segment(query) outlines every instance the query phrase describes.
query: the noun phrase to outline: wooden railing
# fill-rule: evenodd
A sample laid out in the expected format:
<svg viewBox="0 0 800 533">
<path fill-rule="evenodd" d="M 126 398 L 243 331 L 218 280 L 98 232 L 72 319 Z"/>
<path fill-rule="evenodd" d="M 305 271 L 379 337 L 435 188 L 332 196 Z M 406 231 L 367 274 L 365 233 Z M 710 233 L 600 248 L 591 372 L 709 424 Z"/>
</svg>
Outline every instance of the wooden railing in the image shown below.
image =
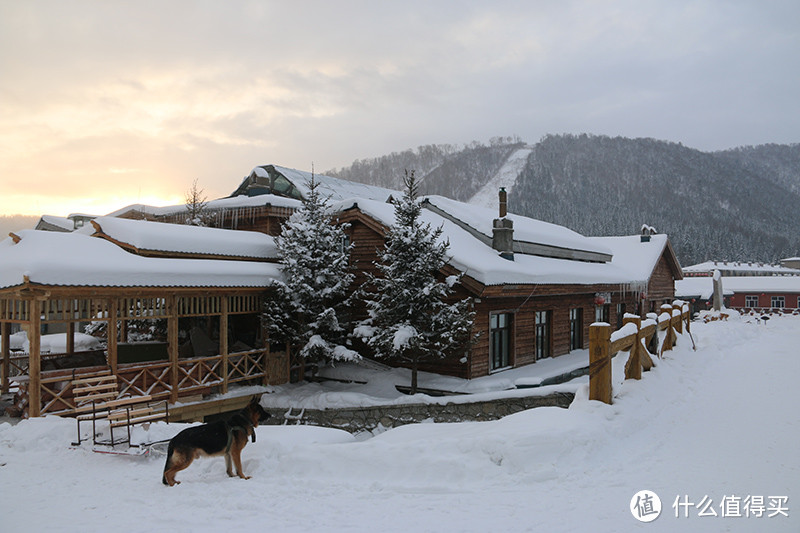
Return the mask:
<svg viewBox="0 0 800 533">
<path fill-rule="evenodd" d="M 119 384 L 119 397 L 151 396 L 155 399 L 172 399 L 200 394 L 209 394 L 216 390 L 226 392 L 228 385 L 248 381 L 265 384 L 286 382 L 288 378 L 288 363 L 286 354 L 282 352 L 271 352 L 267 348 L 229 354 L 177 360 L 177 383 L 173 385 L 172 364 L 168 361 L 122 364 L 118 365 L 116 376 Z M 42 414 L 56 414 L 69 412 L 75 408 L 71 382 L 77 378 L 88 377 L 97 372 L 107 370 L 105 366 L 42 372 L 41 382 Z M 28 380 L 23 377 L 17 379 L 22 396 L 27 394 Z M 173 389 L 177 389 L 177 394 L 173 394 Z"/>
<path fill-rule="evenodd" d="M 679 334 L 683 334 L 684 328 L 689 332 L 691 313 L 688 304 L 677 299 L 672 306 L 662 305 L 660 315 L 651 314 L 645 321 L 634 315 L 625 315 L 623 327 L 612 333 L 611 325 L 604 323 L 593 323 L 589 329 L 590 375 L 589 398 L 611 404 L 613 395 L 611 368 L 611 359 L 617 352 L 630 352 L 625 367 L 625 379 L 641 379 L 642 370 L 650 370 L 654 364 L 648 347 L 659 330 L 664 332 L 654 353 L 659 357 L 663 356 L 663 352 L 673 349 Z"/>
</svg>

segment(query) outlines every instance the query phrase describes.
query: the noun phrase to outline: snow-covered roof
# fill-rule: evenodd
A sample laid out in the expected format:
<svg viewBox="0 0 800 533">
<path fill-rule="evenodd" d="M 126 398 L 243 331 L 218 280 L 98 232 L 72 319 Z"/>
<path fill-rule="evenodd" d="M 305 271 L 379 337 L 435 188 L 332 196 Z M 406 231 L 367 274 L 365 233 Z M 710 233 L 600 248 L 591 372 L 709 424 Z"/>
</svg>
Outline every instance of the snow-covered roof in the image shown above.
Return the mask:
<svg viewBox="0 0 800 533">
<path fill-rule="evenodd" d="M 92 223 L 100 234 L 134 249 L 151 251 L 249 258 L 272 259 L 277 257 L 277 250 L 274 237 L 258 232 L 211 228 L 116 218 L 112 217 L 99 217 Z"/>
<path fill-rule="evenodd" d="M 315 173 L 312 178 L 319 184 L 318 191 L 323 197 L 329 197 L 331 201 L 335 202 L 353 198 L 362 198 L 381 201 L 386 201 L 391 197 L 398 197 L 403 195 L 397 191 L 376 186 L 354 182 Z M 291 182 L 303 197 L 307 197 L 309 190 L 307 183 L 311 181 L 312 173 L 274 165 L 262 165 L 254 168 L 251 173 L 263 178 L 269 178 L 269 167 L 281 174 Z M 249 180 L 249 176 L 244 180 L 243 184 Z"/>
<path fill-rule="evenodd" d="M 27 277 L 31 283 L 56 286 L 151 287 L 267 287 L 275 279 L 280 279 L 281 274 L 276 264 L 259 262 L 195 259 L 149 258 L 130 254 L 109 241 L 79 233 L 63 233 L 26 230 L 15 233 L 21 239 L 16 243 L 11 237 L 0 242 L 0 289 L 22 285 Z"/>
<path fill-rule="evenodd" d="M 539 255 L 559 257 L 567 256 L 585 260 L 608 261 L 612 253 L 610 249 L 589 239 L 578 233 L 565 227 L 510 213 L 505 217 L 514 222 L 514 251 L 525 253 L 526 245 L 539 249 L 529 252 Z M 493 220 L 499 217 L 496 210 L 465 203 L 439 196 L 426 196 L 422 203 L 427 207 L 431 207 L 460 225 L 466 225 L 491 241 L 493 230 Z M 559 250 L 563 255 L 558 255 Z"/>
<path fill-rule="evenodd" d="M 721 276 L 724 295 L 729 295 L 745 293 L 800 293 L 800 276 Z M 676 292 L 676 297 L 681 298 L 699 295 L 703 299 L 711 298 L 713 291 L 713 281 L 711 277 L 691 277 L 675 282 Z"/>
<path fill-rule="evenodd" d="M 207 201 L 206 210 L 218 210 L 265 206 L 298 208 L 303 204 L 300 200 L 275 195 L 267 194 L 258 196 L 250 197 L 244 195 L 223 198 Z M 174 215 L 188 212 L 185 204 L 159 207 L 142 204 L 133 204 L 105 215 L 109 217 L 118 217 L 127 213 L 136 212 L 158 217 Z"/>
<path fill-rule="evenodd" d="M 73 231 L 75 226 L 74 221 L 66 217 L 47 215 L 42 215 L 35 229 L 45 230 L 66 231 Z"/>
<path fill-rule="evenodd" d="M 800 276 L 729 276 L 722 278 L 723 288 L 728 289 L 728 288 L 737 293 L 750 292 L 777 292 L 800 293 Z"/>
<path fill-rule="evenodd" d="M 485 285 L 520 284 L 622 284 L 638 283 L 631 273 L 611 263 L 595 263 L 523 254 L 515 254 L 513 262 L 500 257 L 497 251 L 451 220 L 429 209 L 423 209 L 420 216 L 421 222 L 435 228 L 442 226 L 443 230 L 442 238 L 449 241 L 450 265 Z M 383 202 L 358 199 L 332 205 L 333 210 L 339 212 L 356 207 L 365 214 L 387 226 L 395 223 L 394 206 Z M 522 217 L 516 217 L 525 227 L 527 222 Z M 564 235 L 574 234 L 569 229 Z M 474 206 L 467 206 L 471 209 L 481 209 Z M 593 243 L 589 243 L 594 248 L 598 248 Z"/>
<path fill-rule="evenodd" d="M 675 297 L 686 299 L 696 296 L 703 300 L 711 299 L 713 295 L 713 281 L 711 277 L 690 277 L 675 281 Z M 731 296 L 735 292 L 729 288 L 723 280 L 723 296 Z"/>
<path fill-rule="evenodd" d="M 667 234 L 657 234 L 650 236 L 649 242 L 642 242 L 640 235 L 599 237 L 589 237 L 590 240 L 604 246 L 613 252 L 612 263 L 617 266 L 629 272 L 632 278 L 639 281 L 647 281 L 651 276 L 659 260 L 667 249 L 668 243 Z M 676 273 L 681 272 L 676 260 Z"/>
<path fill-rule="evenodd" d="M 800 274 L 800 270 L 783 266 L 754 262 L 705 261 L 707 262 L 689 266 L 683 268 L 684 273 L 691 275 L 694 274 L 709 274 L 715 270 L 719 270 L 724 275 L 733 275 L 730 273 L 737 273 L 744 276 L 758 275 L 759 273 L 775 275 L 796 275 Z"/>
</svg>

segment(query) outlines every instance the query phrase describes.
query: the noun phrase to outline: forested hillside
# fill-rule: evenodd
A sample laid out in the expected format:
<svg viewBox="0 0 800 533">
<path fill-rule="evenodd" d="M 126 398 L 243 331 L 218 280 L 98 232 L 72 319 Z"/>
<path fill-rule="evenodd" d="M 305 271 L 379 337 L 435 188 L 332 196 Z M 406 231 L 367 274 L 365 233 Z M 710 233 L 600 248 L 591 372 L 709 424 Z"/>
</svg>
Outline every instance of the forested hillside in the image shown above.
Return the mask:
<svg viewBox="0 0 800 533">
<path fill-rule="evenodd" d="M 800 253 L 800 144 L 745 147 L 714 153 L 702 152 L 679 144 L 649 139 L 583 135 L 550 135 L 535 144 L 510 189 L 509 209 L 513 212 L 563 225 L 586 235 L 624 235 L 638 232 L 644 222 L 669 235 L 682 264 L 687 265 L 710 259 L 772 261 Z M 469 202 L 481 187 L 494 177 L 513 153 L 526 144 L 515 138 L 495 138 L 488 146 L 475 143 L 467 146 L 431 145 L 355 163 L 350 167 L 326 173 L 352 180 L 398 188 L 404 169 L 414 169 L 422 180 L 424 194 L 438 194 Z"/>
</svg>

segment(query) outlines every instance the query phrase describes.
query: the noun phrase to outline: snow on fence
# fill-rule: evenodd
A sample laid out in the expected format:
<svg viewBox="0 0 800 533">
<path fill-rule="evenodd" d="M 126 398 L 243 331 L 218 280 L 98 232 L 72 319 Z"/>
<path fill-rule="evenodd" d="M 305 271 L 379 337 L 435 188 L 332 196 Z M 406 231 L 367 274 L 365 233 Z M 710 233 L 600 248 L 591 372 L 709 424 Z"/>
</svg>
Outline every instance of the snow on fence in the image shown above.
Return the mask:
<svg viewBox="0 0 800 533">
<path fill-rule="evenodd" d="M 625 314 L 622 328 L 612 333 L 612 328 L 608 323 L 600 322 L 592 324 L 589 329 L 590 373 L 590 399 L 611 404 L 613 395 L 611 368 L 611 359 L 617 352 L 630 352 L 625 367 L 625 379 L 641 379 L 642 370 L 650 370 L 654 364 L 648 346 L 653 346 L 655 354 L 661 357 L 664 351 L 671 350 L 677 339 L 677 335 L 683 333 L 685 323 L 686 332 L 690 333 L 690 323 L 691 313 L 688 303 L 676 299 L 672 305 L 662 305 L 660 314 L 650 313 L 645 321 L 635 315 Z M 666 331 L 659 343 L 657 331 Z"/>
</svg>

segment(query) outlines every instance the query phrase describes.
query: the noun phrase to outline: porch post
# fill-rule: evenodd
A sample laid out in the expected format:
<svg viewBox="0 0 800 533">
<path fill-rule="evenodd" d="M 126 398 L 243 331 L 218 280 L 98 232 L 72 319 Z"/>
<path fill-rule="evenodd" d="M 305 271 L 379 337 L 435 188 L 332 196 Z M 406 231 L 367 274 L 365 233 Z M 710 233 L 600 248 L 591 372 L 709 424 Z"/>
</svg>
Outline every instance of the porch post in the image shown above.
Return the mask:
<svg viewBox="0 0 800 533">
<path fill-rule="evenodd" d="M 264 370 L 262 384 L 266 386 L 270 384 L 272 366 L 274 368 L 273 357 L 271 353 L 269 334 L 269 330 L 263 320 L 259 318 L 259 322 L 261 330 L 261 335 L 263 347 L 263 352 Z"/>
<path fill-rule="evenodd" d="M 29 330 L 28 334 L 29 344 L 29 384 L 28 388 L 29 402 L 29 417 L 39 417 L 41 413 L 41 356 L 40 352 L 41 344 L 41 302 L 34 298 L 30 302 Z"/>
<path fill-rule="evenodd" d="M 589 400 L 598 400 L 608 404 L 612 404 L 612 382 L 611 369 L 610 346 L 611 326 L 607 324 L 591 324 L 589 329 L 590 373 L 590 389 Z"/>
<path fill-rule="evenodd" d="M 10 357 L 10 323 L 6 322 L 2 322 L 0 325 L 0 341 L 2 344 L 2 382 L 1 389 L 2 393 L 8 393 L 9 389 Z"/>
<path fill-rule="evenodd" d="M 71 355 L 75 353 L 75 322 L 70 320 L 67 324 L 66 343 L 66 352 Z"/>
<path fill-rule="evenodd" d="M 179 385 L 178 378 L 178 362 L 179 356 L 177 303 L 175 294 L 167 297 L 168 343 L 168 351 L 170 366 L 170 384 L 171 388 L 170 403 L 176 403 L 178 399 L 178 389 Z"/>
<path fill-rule="evenodd" d="M 228 365 L 229 361 L 228 342 L 229 297 L 226 295 L 220 297 L 221 309 L 220 321 L 219 342 L 220 353 L 222 358 L 222 392 L 227 394 L 228 390 L 229 369 Z"/>
<path fill-rule="evenodd" d="M 118 326 L 117 328 L 118 303 L 116 299 L 111 299 L 108 303 L 108 310 L 107 341 L 108 363 L 112 373 L 116 376 L 118 363 L 117 352 Z"/>
</svg>

